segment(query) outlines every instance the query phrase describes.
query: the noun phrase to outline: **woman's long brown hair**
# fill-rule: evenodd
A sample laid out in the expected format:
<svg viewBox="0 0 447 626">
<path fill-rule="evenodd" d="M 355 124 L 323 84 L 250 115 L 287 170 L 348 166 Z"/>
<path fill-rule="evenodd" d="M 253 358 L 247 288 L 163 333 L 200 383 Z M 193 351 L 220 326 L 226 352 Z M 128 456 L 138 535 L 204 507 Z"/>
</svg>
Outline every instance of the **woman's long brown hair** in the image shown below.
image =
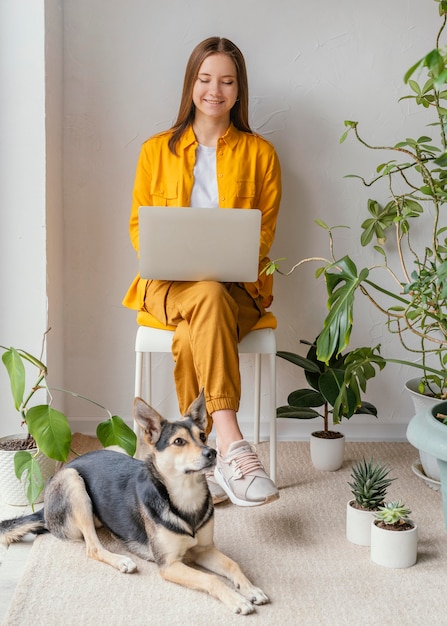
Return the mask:
<svg viewBox="0 0 447 626">
<path fill-rule="evenodd" d="M 238 90 L 238 99 L 230 111 L 230 119 L 236 128 L 245 132 L 252 133 L 248 120 L 248 82 L 245 61 L 242 53 L 237 46 L 228 39 L 217 37 L 210 37 L 198 44 L 192 52 L 186 67 L 181 100 L 177 119 L 172 127 L 173 133 L 168 144 L 171 151 L 176 155 L 176 147 L 182 135 L 195 118 L 195 107 L 192 96 L 195 83 L 201 66 L 204 60 L 212 54 L 221 53 L 228 55 L 233 61 L 236 67 Z"/>
</svg>

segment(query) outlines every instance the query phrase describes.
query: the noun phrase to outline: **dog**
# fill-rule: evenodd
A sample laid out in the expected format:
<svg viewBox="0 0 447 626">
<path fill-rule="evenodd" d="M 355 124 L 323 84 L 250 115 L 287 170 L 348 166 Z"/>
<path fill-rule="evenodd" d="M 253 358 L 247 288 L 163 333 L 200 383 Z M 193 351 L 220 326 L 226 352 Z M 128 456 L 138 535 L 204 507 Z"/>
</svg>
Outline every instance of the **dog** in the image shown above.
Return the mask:
<svg viewBox="0 0 447 626">
<path fill-rule="evenodd" d="M 133 573 L 138 566 L 127 556 L 110 552 L 99 541 L 95 528 L 103 526 L 124 543 L 128 550 L 146 560 L 155 561 L 163 579 L 194 589 L 206 592 L 223 602 L 234 613 L 251 614 L 255 607 L 269 602 L 267 595 L 248 580 L 237 563 L 218 550 L 213 541 L 214 509 L 205 474 L 216 463 L 216 451 L 207 445 L 206 428 L 207 419 L 203 390 L 182 419 L 172 422 L 164 419 L 140 398 L 134 400 L 134 417 L 142 432 L 149 453 L 144 461 L 110 450 L 101 450 L 87 453 L 68 463 L 51 478 L 46 485 L 43 508 L 34 513 L 0 522 L 0 541 L 6 545 L 19 540 L 27 533 L 40 534 L 48 532 L 63 540 L 85 540 L 87 556 L 110 565 L 124 573 Z M 224 582 L 220 576 L 230 579 L 234 589 Z M 195 564 L 208 571 L 196 569 L 190 565 Z"/>
</svg>

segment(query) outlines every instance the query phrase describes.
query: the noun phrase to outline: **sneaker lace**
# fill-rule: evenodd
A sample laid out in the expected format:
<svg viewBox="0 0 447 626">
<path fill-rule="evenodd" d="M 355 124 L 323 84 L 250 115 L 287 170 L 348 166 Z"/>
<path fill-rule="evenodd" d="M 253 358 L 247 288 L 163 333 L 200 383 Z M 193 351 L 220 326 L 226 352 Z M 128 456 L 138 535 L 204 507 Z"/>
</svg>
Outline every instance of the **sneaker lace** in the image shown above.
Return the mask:
<svg viewBox="0 0 447 626">
<path fill-rule="evenodd" d="M 231 466 L 233 470 L 233 478 L 239 479 L 259 469 L 264 470 L 263 466 L 256 452 L 252 449 L 248 449 L 240 452 L 231 462 Z"/>
</svg>

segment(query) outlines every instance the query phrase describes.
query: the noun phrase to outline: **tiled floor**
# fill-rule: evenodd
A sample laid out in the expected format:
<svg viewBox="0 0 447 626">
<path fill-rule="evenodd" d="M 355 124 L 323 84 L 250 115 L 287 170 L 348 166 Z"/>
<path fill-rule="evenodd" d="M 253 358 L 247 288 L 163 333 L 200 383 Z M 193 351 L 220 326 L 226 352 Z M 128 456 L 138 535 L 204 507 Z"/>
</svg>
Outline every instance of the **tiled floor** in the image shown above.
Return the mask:
<svg viewBox="0 0 447 626">
<path fill-rule="evenodd" d="M 12 596 L 16 586 L 22 575 L 35 536 L 28 535 L 19 543 L 7 547 L 0 545 L 0 624 L 3 622 L 9 607 Z M 0 503 L 0 519 L 6 519 L 23 515 L 31 511 L 31 507 L 11 506 Z M 36 505 L 35 509 L 39 508 L 40 505 Z"/>
</svg>

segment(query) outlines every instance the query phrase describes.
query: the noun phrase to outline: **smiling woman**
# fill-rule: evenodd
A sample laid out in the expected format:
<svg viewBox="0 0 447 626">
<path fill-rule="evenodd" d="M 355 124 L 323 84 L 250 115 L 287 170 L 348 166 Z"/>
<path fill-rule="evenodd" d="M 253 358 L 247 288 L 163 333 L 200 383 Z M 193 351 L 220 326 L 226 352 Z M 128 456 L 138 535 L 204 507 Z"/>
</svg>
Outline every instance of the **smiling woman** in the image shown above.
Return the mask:
<svg viewBox="0 0 447 626">
<path fill-rule="evenodd" d="M 130 235 L 134 247 L 139 250 L 138 210 L 140 206 L 198 207 L 208 211 L 220 208 L 256 209 L 261 211 L 261 231 L 259 245 L 259 271 L 257 280 L 252 283 L 205 281 L 190 282 L 135 279 L 124 300 L 125 306 L 149 313 L 163 324 L 175 326 L 172 352 L 176 363 L 174 373 L 180 411 L 182 415 L 203 387 L 205 393 L 209 432 L 214 424 L 219 454 L 214 478 L 209 476 L 210 487 L 216 500 L 229 498 L 240 506 L 255 506 L 277 499 L 278 491 L 264 470 L 253 447 L 244 440 L 237 421 L 241 391 L 238 349 L 237 345 L 261 318 L 272 301 L 272 277 L 262 273 L 274 237 L 281 194 L 281 176 L 278 158 L 272 144 L 251 131 L 248 121 L 248 85 L 244 58 L 238 47 L 226 38 L 211 37 L 196 45 L 187 64 L 178 116 L 172 128 L 144 142 L 137 168 L 130 221 Z"/>
</svg>

